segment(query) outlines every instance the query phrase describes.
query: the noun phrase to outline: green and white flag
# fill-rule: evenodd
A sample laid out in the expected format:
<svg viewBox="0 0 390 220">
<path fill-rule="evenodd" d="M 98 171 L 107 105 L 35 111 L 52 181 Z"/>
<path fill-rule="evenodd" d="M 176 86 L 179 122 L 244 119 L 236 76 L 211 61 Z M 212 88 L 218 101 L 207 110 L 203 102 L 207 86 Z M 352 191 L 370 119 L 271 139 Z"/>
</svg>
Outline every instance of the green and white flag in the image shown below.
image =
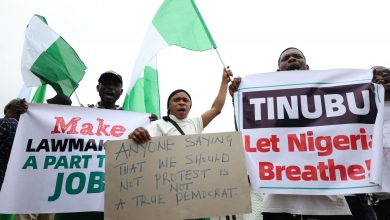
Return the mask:
<svg viewBox="0 0 390 220">
<path fill-rule="evenodd" d="M 34 15 L 31 19 L 25 31 L 25 40 L 23 50 L 21 66 L 21 70 L 24 82 L 27 87 L 40 86 L 38 85 L 50 84 L 56 92 L 65 94 L 66 96 L 70 96 L 78 86 L 85 73 L 86 67 L 71 46 L 60 36 L 56 33 L 48 26 L 44 17 L 36 15 Z"/>
<path fill-rule="evenodd" d="M 160 102 L 158 84 L 158 78 L 156 62 L 156 57 L 159 51 L 171 45 L 176 45 L 191 50 L 198 51 L 202 51 L 216 48 L 216 45 L 203 20 L 200 13 L 195 4 L 194 0 L 165 0 L 157 12 L 146 34 L 142 48 L 134 67 L 130 84 L 128 89 L 123 107 L 126 110 L 153 113 L 160 117 Z"/>
<path fill-rule="evenodd" d="M 46 85 L 42 85 L 38 87 L 37 88 L 31 101 L 31 103 L 44 103 L 46 94 L 46 89 L 47 85 L 45 84 Z"/>
</svg>

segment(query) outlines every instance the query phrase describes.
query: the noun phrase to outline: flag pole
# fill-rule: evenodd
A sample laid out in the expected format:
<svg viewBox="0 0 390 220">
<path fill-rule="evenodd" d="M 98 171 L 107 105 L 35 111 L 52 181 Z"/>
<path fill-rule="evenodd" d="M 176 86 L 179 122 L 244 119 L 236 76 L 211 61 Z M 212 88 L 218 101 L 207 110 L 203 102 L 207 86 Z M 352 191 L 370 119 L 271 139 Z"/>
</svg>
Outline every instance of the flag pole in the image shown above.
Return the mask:
<svg viewBox="0 0 390 220">
<path fill-rule="evenodd" d="M 218 50 L 216 49 L 218 48 L 214 48 L 222 64 L 225 69 L 227 69 L 227 67 L 224 62 Z M 229 76 L 230 80 L 233 81 L 233 76 Z"/>
<path fill-rule="evenodd" d="M 74 91 L 74 95 L 75 94 L 79 104 L 81 107 L 84 107 L 83 103 L 82 105 L 81 103 L 78 96 L 76 91 Z"/>
</svg>

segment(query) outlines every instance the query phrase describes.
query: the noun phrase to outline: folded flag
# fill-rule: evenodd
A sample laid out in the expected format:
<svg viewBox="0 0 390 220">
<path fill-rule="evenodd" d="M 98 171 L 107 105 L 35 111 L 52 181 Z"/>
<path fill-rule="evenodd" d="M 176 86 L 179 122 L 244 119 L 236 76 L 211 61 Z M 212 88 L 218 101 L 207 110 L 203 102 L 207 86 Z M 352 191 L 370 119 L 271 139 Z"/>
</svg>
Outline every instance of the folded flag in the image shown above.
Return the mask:
<svg viewBox="0 0 390 220">
<path fill-rule="evenodd" d="M 159 94 L 158 75 L 156 57 L 159 51 L 171 45 L 176 45 L 190 50 L 199 51 L 203 51 L 215 48 L 217 47 L 198 9 L 195 4 L 194 0 L 165 0 L 154 17 L 152 23 L 145 36 L 143 46 L 134 67 L 129 87 L 124 102 L 123 109 L 131 111 L 136 111 L 153 113 L 160 117 L 160 101 Z"/>
<path fill-rule="evenodd" d="M 57 93 L 62 93 L 69 97 L 74 92 L 85 73 L 86 67 L 72 47 L 60 36 L 49 27 L 44 17 L 35 14 L 31 19 L 25 31 L 25 40 L 23 50 L 21 66 L 21 70 L 24 82 L 27 87 L 40 86 L 38 85 L 50 84 Z"/>
</svg>

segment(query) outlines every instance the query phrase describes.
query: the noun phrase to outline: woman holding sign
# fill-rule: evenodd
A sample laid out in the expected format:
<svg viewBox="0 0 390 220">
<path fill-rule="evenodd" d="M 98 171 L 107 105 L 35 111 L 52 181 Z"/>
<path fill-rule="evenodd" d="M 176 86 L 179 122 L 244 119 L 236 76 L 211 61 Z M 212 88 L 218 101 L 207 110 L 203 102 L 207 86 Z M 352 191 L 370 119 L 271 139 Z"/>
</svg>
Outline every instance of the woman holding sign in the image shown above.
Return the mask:
<svg viewBox="0 0 390 220">
<path fill-rule="evenodd" d="M 173 91 L 169 96 L 167 102 L 167 107 L 168 111 L 166 116 L 159 120 L 153 122 L 145 128 L 141 127 L 137 128 L 131 133 L 127 137 L 133 140 L 137 143 L 140 144 L 150 141 L 151 137 L 192 134 L 200 134 L 207 125 L 221 112 L 225 102 L 228 84 L 232 75 L 231 71 L 228 68 L 224 69 L 219 91 L 210 109 L 205 112 L 200 116 L 192 118 L 187 118 L 192 106 L 192 100 L 190 95 L 187 91 L 180 89 Z"/>
</svg>

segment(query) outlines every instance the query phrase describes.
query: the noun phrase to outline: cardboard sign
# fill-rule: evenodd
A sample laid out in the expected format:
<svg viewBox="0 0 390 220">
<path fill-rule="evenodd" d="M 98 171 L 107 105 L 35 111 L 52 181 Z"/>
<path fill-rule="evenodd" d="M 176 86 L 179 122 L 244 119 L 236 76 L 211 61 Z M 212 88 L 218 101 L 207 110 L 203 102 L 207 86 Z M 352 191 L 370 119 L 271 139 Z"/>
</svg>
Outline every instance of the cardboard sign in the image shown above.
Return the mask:
<svg viewBox="0 0 390 220">
<path fill-rule="evenodd" d="M 241 134 L 237 132 L 223 133 L 192 135 L 157 137 L 144 144 L 139 145 L 130 140 L 116 141 L 110 141 L 105 144 L 106 153 L 105 219 L 125 219 L 131 217 L 131 219 L 184 219 L 246 213 L 251 212 L 248 178 L 245 166 Z"/>
</svg>

